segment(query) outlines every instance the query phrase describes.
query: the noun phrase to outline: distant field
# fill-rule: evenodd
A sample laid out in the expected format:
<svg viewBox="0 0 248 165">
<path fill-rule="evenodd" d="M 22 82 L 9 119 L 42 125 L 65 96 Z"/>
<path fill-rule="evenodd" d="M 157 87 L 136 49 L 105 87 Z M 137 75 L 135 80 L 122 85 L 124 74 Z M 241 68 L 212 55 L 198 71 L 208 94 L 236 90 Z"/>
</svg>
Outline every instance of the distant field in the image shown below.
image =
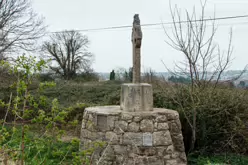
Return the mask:
<svg viewBox="0 0 248 165">
<path fill-rule="evenodd" d="M 120 83 L 116 82 L 93 82 L 79 83 L 71 81 L 63 83 L 57 83 L 56 87 L 50 89 L 45 91 L 43 94 L 49 98 L 58 98 L 59 101 L 62 106 L 66 106 L 67 107 L 74 104 L 79 103 L 85 103 L 95 105 L 104 105 L 119 104 L 120 87 Z"/>
</svg>

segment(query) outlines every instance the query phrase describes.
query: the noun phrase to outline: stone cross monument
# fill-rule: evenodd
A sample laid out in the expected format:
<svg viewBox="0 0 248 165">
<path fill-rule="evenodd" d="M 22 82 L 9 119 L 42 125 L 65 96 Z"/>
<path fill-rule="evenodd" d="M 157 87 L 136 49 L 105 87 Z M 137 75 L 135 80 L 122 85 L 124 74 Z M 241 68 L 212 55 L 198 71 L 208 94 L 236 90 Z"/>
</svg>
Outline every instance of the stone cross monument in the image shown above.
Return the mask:
<svg viewBox="0 0 248 165">
<path fill-rule="evenodd" d="M 133 81 L 132 83 L 124 84 L 122 85 L 121 96 L 121 110 L 130 112 L 151 111 L 153 110 L 153 95 L 152 86 L 149 84 L 144 83 L 140 83 L 140 65 L 141 53 L 142 33 L 140 23 L 139 15 L 135 14 L 134 16 L 132 34 L 133 57 Z"/>
<path fill-rule="evenodd" d="M 142 33 L 140 23 L 139 15 L 137 14 L 135 14 L 134 17 L 132 33 L 133 52 L 133 83 L 140 83 L 140 67 L 141 69 L 140 61 L 141 57 L 140 55 L 140 51 L 142 40 Z"/>
<path fill-rule="evenodd" d="M 145 83 L 141 83 L 140 70 L 140 65 L 142 33 L 138 14 L 134 15 L 132 36 L 133 50 L 133 82 L 131 83 L 122 84 L 121 89 L 121 105 L 109 106 L 89 107 L 84 110 L 81 133 L 80 150 L 96 149 L 94 151 L 92 155 L 88 155 L 93 165 L 134 165 L 187 165 L 187 159 L 184 149 L 183 138 L 181 130 L 181 125 L 178 112 L 171 110 L 160 108 L 153 108 L 153 94 L 152 85 Z M 95 142 L 106 142 L 104 146 L 95 148 Z"/>
</svg>

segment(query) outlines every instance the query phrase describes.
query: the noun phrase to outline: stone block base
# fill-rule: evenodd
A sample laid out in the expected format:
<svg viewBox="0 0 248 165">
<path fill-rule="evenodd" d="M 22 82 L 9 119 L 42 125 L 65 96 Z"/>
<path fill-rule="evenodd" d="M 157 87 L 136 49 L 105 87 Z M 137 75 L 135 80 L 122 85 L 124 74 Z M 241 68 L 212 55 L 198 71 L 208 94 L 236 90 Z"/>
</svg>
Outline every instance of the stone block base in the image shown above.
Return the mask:
<svg viewBox="0 0 248 165">
<path fill-rule="evenodd" d="M 122 84 L 121 89 L 121 110 L 129 112 L 151 111 L 153 110 L 153 94 L 152 87 L 150 84 L 142 83 L 138 83 L 136 84 L 132 83 L 128 83 L 126 84 Z"/>
<path fill-rule="evenodd" d="M 93 165 L 97 164 L 106 165 L 122 165 L 124 164 L 129 165 L 133 164 L 138 165 L 186 165 L 187 163 L 186 157 L 184 149 L 183 138 L 181 131 L 181 126 L 178 113 L 175 111 L 164 109 L 154 108 L 153 111 L 141 112 L 127 112 L 120 110 L 120 106 L 104 106 L 100 107 L 95 107 L 87 108 L 83 117 L 81 136 L 80 150 L 84 150 L 96 147 L 93 145 L 97 142 L 105 142 L 104 146 L 95 148 L 94 154 L 91 156 L 93 160 Z"/>
</svg>

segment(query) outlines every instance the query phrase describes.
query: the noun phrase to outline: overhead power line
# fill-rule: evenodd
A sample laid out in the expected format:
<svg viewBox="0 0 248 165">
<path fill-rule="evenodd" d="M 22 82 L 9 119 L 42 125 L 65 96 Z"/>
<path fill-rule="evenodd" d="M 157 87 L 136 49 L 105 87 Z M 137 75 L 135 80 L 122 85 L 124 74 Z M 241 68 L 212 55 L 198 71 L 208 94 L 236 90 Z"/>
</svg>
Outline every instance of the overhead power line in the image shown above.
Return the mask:
<svg viewBox="0 0 248 165">
<path fill-rule="evenodd" d="M 76 30 L 74 31 L 83 32 L 96 31 L 105 30 L 120 29 L 129 28 L 133 27 L 130 25 L 126 25 L 122 26 L 116 26 L 108 27 L 98 28 L 86 29 Z M 244 18 L 248 18 L 248 15 L 240 15 L 236 16 L 220 17 L 215 18 L 201 19 L 190 21 L 192 22 L 209 21 L 222 20 L 235 19 Z M 144 24 L 140 25 L 143 27 L 154 26 L 170 24 L 174 24 L 174 22 L 163 22 L 162 23 L 158 23 Z M 186 21 L 175 22 L 176 23 L 187 23 L 189 22 L 188 20 Z M 63 31 L 55 31 L 53 32 L 47 32 L 50 33 L 59 33 Z"/>
</svg>

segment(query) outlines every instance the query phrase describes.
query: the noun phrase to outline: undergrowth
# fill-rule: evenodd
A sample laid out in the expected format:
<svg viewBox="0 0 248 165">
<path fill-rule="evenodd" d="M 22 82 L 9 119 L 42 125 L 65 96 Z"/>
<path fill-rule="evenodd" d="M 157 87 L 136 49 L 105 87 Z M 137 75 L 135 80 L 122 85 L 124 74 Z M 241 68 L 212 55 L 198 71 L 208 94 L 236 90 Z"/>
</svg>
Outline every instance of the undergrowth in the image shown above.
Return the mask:
<svg viewBox="0 0 248 165">
<path fill-rule="evenodd" d="M 84 109 L 88 105 L 84 104 L 77 104 L 68 108 L 62 107 L 56 97 L 52 98 L 49 98 L 42 94 L 46 89 L 50 89 L 57 85 L 53 82 L 39 82 L 37 88 L 31 88 L 34 82 L 42 69 L 46 67 L 46 62 L 42 60 L 37 61 L 35 57 L 22 55 L 16 61 L 14 65 L 1 61 L 1 65 L 8 69 L 11 74 L 16 77 L 16 81 L 10 85 L 11 90 L 10 95 L 8 100 L 0 100 L 0 104 L 1 108 L 5 109 L 4 116 L 0 121 L 0 162 L 6 165 L 10 162 L 20 165 L 28 164 L 33 165 L 39 165 L 44 164 L 48 165 L 57 164 L 82 164 L 87 165 L 91 164 L 91 158 L 93 155 L 96 148 L 102 147 L 106 144 L 100 141 L 90 143 L 89 147 L 79 150 L 79 141 L 78 137 L 67 142 L 62 141 L 62 136 L 65 135 L 65 128 L 72 128 L 77 126 L 82 117 Z M 31 129 L 33 125 L 38 126 L 38 132 Z M 8 120 L 8 116 L 12 117 Z"/>
<path fill-rule="evenodd" d="M 36 127 L 35 129 L 31 129 L 25 133 L 25 141 L 24 139 L 25 147 L 25 164 L 29 165 L 42 164 L 68 164 L 66 163 L 73 164 L 77 164 L 77 160 L 74 158 L 79 151 L 79 139 L 76 138 L 71 140 L 71 142 L 64 142 L 60 140 L 56 141 L 54 141 L 51 145 L 48 145 L 50 141 L 53 141 L 53 137 L 51 136 L 44 135 L 44 132 L 37 132 L 38 128 Z M 9 148 L 11 148 L 8 153 L 5 149 L 5 154 L 9 155 L 9 160 L 11 160 L 15 162 L 21 159 L 20 154 L 18 154 L 19 149 L 20 151 L 21 137 L 20 139 L 22 133 L 21 131 L 22 127 L 18 126 L 15 131 L 12 126 L 8 126 L 6 132 L 13 134 L 2 140 L 0 144 L 1 146 L 8 145 Z"/>
<path fill-rule="evenodd" d="M 191 165 L 247 165 L 248 163 L 248 158 L 247 156 L 230 154 L 225 154 L 221 155 L 212 155 L 206 156 L 208 155 L 203 156 L 191 155 L 188 156 L 188 164 Z"/>
</svg>

